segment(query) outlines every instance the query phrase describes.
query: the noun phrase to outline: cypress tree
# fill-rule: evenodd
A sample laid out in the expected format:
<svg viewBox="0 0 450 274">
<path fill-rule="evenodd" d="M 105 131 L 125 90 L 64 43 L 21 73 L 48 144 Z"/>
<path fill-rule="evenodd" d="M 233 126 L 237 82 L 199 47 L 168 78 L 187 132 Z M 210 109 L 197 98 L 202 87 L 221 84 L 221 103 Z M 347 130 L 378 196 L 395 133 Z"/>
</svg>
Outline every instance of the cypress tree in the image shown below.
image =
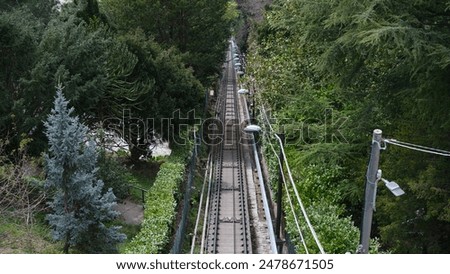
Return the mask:
<svg viewBox="0 0 450 274">
<path fill-rule="evenodd" d="M 79 122 L 78 117 L 72 115 L 74 108 L 68 108 L 68 101 L 64 98 L 61 87 L 58 87 L 53 109 L 45 122 L 46 134 L 49 144 L 49 154 L 45 156 L 47 177 L 46 186 L 54 196 L 49 204 L 53 212 L 46 216 L 52 228 L 52 234 L 55 240 L 64 242 L 64 253 L 68 253 L 71 246 L 83 253 L 111 253 L 116 252 L 115 244 L 124 240 L 126 236 L 119 232 L 120 227 L 108 227 L 107 223 L 115 218 L 120 214 L 113 209 L 116 203 L 116 198 L 111 189 L 103 190 L 104 183 L 97 179 L 97 155 L 95 143 L 87 139 L 87 127 Z"/>
</svg>

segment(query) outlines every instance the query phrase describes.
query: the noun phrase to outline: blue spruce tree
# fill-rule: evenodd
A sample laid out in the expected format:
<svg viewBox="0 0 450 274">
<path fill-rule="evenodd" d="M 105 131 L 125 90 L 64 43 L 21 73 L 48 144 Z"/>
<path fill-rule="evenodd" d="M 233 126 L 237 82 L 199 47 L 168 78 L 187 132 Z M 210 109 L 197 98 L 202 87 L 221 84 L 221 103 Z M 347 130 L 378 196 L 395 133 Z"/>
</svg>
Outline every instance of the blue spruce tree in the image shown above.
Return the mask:
<svg viewBox="0 0 450 274">
<path fill-rule="evenodd" d="M 103 187 L 104 183 L 96 178 L 96 171 L 97 154 L 95 143 L 87 139 L 87 127 L 80 123 L 78 117 L 72 115 L 74 108 L 68 109 L 68 104 L 63 95 L 61 87 L 59 86 L 52 111 L 45 123 L 46 133 L 49 144 L 49 154 L 45 157 L 47 177 L 46 185 L 53 194 L 53 199 L 49 204 L 53 212 L 46 217 L 52 228 L 52 234 L 55 240 L 64 242 L 64 252 L 68 253 L 71 247 L 76 248 L 78 252 L 87 253 L 117 253 L 116 244 L 125 240 L 126 236 L 119 232 L 120 227 L 107 226 L 107 223 L 116 218 L 119 214 L 114 208 L 116 202 L 116 198 L 111 189 L 105 191 Z"/>
</svg>

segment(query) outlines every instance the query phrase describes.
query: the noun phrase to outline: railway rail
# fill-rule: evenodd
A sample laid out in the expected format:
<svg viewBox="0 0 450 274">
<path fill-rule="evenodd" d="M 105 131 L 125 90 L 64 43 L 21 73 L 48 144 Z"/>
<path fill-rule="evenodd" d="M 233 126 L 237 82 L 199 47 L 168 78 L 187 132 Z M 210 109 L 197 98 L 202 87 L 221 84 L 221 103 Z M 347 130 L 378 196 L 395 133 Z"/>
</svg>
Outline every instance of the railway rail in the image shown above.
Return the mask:
<svg viewBox="0 0 450 274">
<path fill-rule="evenodd" d="M 232 39 L 227 55 L 215 107 L 215 118 L 212 123 L 208 125 L 208 142 L 210 147 L 200 199 L 196 222 L 192 239 L 191 253 L 234 254 L 265 253 L 277 253 L 271 215 L 269 211 L 269 199 L 266 194 L 256 147 L 253 134 L 244 133 L 244 126 L 251 122 L 246 99 L 238 94 L 238 73 L 240 65 L 238 59 L 237 49 Z M 197 238 L 201 218 L 203 217 L 201 237 Z M 199 243 L 199 249 L 195 246 Z"/>
<path fill-rule="evenodd" d="M 212 146 L 212 158 L 213 162 L 212 171 L 212 181 L 210 189 L 209 209 L 207 225 L 207 231 L 205 251 L 208 253 L 252 253 L 252 249 L 248 207 L 247 202 L 247 193 L 245 183 L 242 153 L 240 142 L 240 120 L 238 106 L 236 75 L 233 58 L 233 48 L 231 45 L 227 55 L 227 61 L 224 71 L 216 111 L 218 120 L 220 125 L 217 128 L 222 139 L 218 143 Z"/>
</svg>

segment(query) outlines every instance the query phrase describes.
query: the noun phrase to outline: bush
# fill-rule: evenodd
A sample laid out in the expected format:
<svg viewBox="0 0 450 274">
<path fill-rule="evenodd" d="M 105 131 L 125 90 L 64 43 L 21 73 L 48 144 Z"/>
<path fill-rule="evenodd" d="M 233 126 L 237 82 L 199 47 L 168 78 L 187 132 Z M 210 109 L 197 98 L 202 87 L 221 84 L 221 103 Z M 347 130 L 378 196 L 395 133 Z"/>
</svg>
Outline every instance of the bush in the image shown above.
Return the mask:
<svg viewBox="0 0 450 274">
<path fill-rule="evenodd" d="M 175 219 L 177 204 L 177 198 L 180 186 L 184 178 L 186 157 L 189 153 L 188 147 L 175 149 L 173 153 L 166 162 L 162 164 L 159 171 L 156 180 L 148 193 L 147 191 L 144 215 L 144 219 L 141 230 L 133 239 L 125 250 L 126 253 L 139 254 L 155 254 L 164 252 L 171 239 L 172 225 Z"/>
<path fill-rule="evenodd" d="M 127 177 L 129 172 L 126 168 L 119 163 L 117 159 L 113 157 L 108 155 L 104 152 L 101 152 L 99 156 L 98 163 L 99 168 L 98 172 L 98 176 L 104 183 L 104 189 L 112 188 L 115 195 L 118 199 L 124 199 L 128 197 L 129 193 L 128 181 Z"/>
</svg>

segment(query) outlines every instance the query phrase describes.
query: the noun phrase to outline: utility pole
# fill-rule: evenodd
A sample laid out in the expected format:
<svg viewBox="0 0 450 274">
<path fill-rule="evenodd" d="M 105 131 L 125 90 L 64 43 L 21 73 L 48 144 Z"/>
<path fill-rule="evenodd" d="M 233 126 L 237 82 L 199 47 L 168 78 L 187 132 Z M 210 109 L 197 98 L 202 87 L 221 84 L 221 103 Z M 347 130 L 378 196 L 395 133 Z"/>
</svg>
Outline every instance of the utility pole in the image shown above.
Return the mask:
<svg viewBox="0 0 450 274">
<path fill-rule="evenodd" d="M 372 223 L 373 212 L 375 205 L 375 199 L 377 183 L 380 178 L 378 178 L 378 171 L 380 155 L 381 148 L 382 132 L 380 129 L 375 129 L 373 132 L 373 137 L 372 141 L 370 161 L 368 167 L 366 177 L 365 202 L 361 232 L 360 244 L 358 248 L 357 253 L 367 254 L 369 252 L 370 238 L 371 229 Z"/>
</svg>

